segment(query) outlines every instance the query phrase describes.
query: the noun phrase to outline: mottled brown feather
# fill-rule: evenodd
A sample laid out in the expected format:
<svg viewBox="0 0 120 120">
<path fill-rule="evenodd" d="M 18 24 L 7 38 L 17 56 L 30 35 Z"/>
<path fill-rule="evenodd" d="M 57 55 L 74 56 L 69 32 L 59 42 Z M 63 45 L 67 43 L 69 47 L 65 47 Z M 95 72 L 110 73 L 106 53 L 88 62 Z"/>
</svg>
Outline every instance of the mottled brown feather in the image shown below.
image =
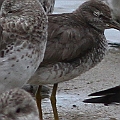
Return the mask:
<svg viewBox="0 0 120 120">
<path fill-rule="evenodd" d="M 78 57 L 86 51 L 87 51 L 92 48 L 93 44 L 95 43 L 93 39 L 95 38 L 95 35 L 97 38 L 97 33 L 94 32 L 94 30 L 89 23 L 90 22 L 85 21 L 85 19 L 89 19 L 91 18 L 86 18 L 84 17 L 89 17 L 93 18 L 90 16 L 90 12 L 89 15 L 85 10 L 87 9 L 89 10 L 93 6 L 92 3 L 88 6 L 86 6 L 90 3 L 80 6 L 77 10 L 72 13 L 57 14 L 53 15 L 48 15 L 49 20 L 48 31 L 48 38 L 47 47 L 45 53 L 44 59 L 42 64 L 41 65 L 41 66 L 44 65 L 51 63 L 53 64 L 59 62 L 68 62 Z M 96 5 L 96 8 L 93 7 L 93 10 L 91 10 L 88 12 L 92 11 L 91 12 L 92 15 L 95 9 L 101 9 L 101 7 L 103 7 L 103 11 L 105 11 L 106 15 L 110 12 L 108 8 L 107 9 L 103 3 L 103 6 Z M 93 33 L 95 33 L 93 38 Z M 80 12 L 83 11 L 83 14 Z M 90 39 L 87 39 L 88 38 Z"/>
<path fill-rule="evenodd" d="M 55 0 L 39 0 L 41 3 L 44 9 L 47 14 L 51 14 L 54 10 L 54 8 Z"/>
<path fill-rule="evenodd" d="M 28 82 L 28 83 L 33 84 L 52 84 L 72 79 L 87 71 L 96 65 L 103 59 L 107 49 L 107 41 L 104 34 L 104 30 L 107 29 L 114 28 L 120 30 L 120 24 L 119 24 L 112 19 L 110 8 L 105 4 L 99 1 L 93 0 L 89 0 L 91 1 L 86 2 L 79 6 L 76 10 L 71 13 L 56 14 L 52 15 L 48 15 L 48 37 L 46 49 L 43 61 L 34 75 Z"/>
<path fill-rule="evenodd" d="M 39 120 L 38 111 L 37 106 L 35 101 L 30 94 L 25 91 L 21 89 L 16 88 L 5 92 L 0 95 L 0 120 L 34 120 L 32 119 L 37 120 Z"/>
<path fill-rule="evenodd" d="M 8 90 L 12 88 L 18 87 L 22 87 L 30 78 L 34 73 L 39 66 L 43 59 L 46 46 L 47 37 L 47 33 L 48 23 L 47 16 L 38 0 L 5 0 L 2 5 L 1 7 L 0 22 L 0 69 L 0 93 L 3 91 Z"/>
<path fill-rule="evenodd" d="M 56 15 L 53 15 L 49 16 L 49 17 L 48 38 L 47 48 L 46 50 L 44 59 L 43 64 L 47 62 L 50 63 L 54 63 L 59 62 L 66 61 L 66 62 L 73 59 L 77 57 L 82 53 L 90 48 L 91 48 L 92 42 L 92 40 L 87 40 L 85 35 L 84 35 L 86 31 L 84 29 L 85 26 L 81 26 L 79 20 L 77 24 L 77 21 L 75 21 L 79 19 L 75 19 L 71 20 L 71 18 L 74 18 L 74 15 L 70 14 L 64 14 L 60 16 L 58 14 L 57 18 Z M 82 22 L 81 23 L 82 25 Z"/>
</svg>

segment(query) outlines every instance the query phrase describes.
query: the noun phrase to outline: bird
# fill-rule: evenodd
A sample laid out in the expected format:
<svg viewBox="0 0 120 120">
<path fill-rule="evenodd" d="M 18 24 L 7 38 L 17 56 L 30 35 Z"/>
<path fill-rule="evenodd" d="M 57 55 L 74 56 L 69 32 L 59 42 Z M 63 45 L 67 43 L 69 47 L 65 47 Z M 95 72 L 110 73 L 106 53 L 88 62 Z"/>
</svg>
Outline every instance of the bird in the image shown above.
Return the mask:
<svg viewBox="0 0 120 120">
<path fill-rule="evenodd" d="M 39 1 L 47 14 L 52 14 L 54 10 L 55 0 L 39 0 Z M 35 96 L 39 86 L 38 85 L 26 84 L 21 88 L 23 89 L 30 93 L 34 98 Z M 42 95 L 42 99 L 44 95 L 47 95 L 48 96 L 50 91 L 49 87 L 48 87 L 44 85 L 41 86 L 41 90 L 40 94 Z"/>
<path fill-rule="evenodd" d="M 4 92 L 11 89 L 18 87 L 21 88 L 30 78 L 35 72 L 43 60 L 45 50 L 46 46 L 47 38 L 48 18 L 41 4 L 38 0 L 4 0 L 1 7 L 0 16 L 0 74 L 0 95 L 4 90 Z"/>
<path fill-rule="evenodd" d="M 39 120 L 39 118 L 37 106 L 35 101 L 29 93 L 22 89 L 18 88 L 14 88 L 2 93 L 1 95 L 0 93 L 0 120 Z"/>
<path fill-rule="evenodd" d="M 45 49 L 46 47 L 47 37 L 48 19 L 46 14 L 38 0 L 4 0 L 1 7 L 0 24 L 0 74 L 0 93 L 16 87 L 20 87 L 21 88 L 30 78 L 35 72 L 39 65 L 42 61 L 44 56 Z"/>
<path fill-rule="evenodd" d="M 87 96 L 98 96 L 98 97 L 87 99 L 86 99 L 82 102 L 87 103 L 96 103 L 100 104 L 100 103 L 105 105 L 106 106 L 113 104 L 120 104 L 120 85 L 112 88 L 111 88 L 101 91 L 93 93 Z"/>
<path fill-rule="evenodd" d="M 53 13 L 54 9 L 55 0 L 39 0 L 43 7 L 46 13 L 49 14 Z"/>
<path fill-rule="evenodd" d="M 55 0 L 39 0 L 39 1 L 47 14 L 51 14 L 54 10 L 54 8 Z M 0 9 L 1 7 L 1 6 L 4 0 L 0 0 Z"/>
<path fill-rule="evenodd" d="M 20 89 L 23 89 L 28 92 L 34 97 L 35 97 L 36 92 L 39 86 L 38 85 L 34 85 L 26 84 Z M 43 98 L 48 97 L 50 92 L 50 88 L 46 86 L 43 85 L 41 90 L 41 94 Z"/>
<path fill-rule="evenodd" d="M 91 0 L 86 2 L 79 6 L 76 10 L 71 13 L 67 13 L 57 14 L 48 15 L 48 35 L 46 48 L 43 61 L 40 65 L 35 73 L 30 79 L 27 84 L 45 85 L 43 84 L 54 84 L 52 92 L 51 97 L 50 97 L 53 109 L 54 117 L 55 120 L 58 120 L 59 118 L 57 111 L 56 104 L 56 93 L 57 87 L 59 82 L 62 82 L 70 80 L 78 76 L 92 68 L 98 64 L 104 57 L 106 53 L 108 44 L 106 39 L 104 35 L 104 30 L 107 29 L 114 28 L 118 30 L 120 30 L 120 24 L 113 20 L 111 14 L 110 8 L 105 4 L 103 2 L 94 0 Z M 40 101 L 39 105 L 39 109 L 41 112 L 41 120 L 44 118 L 42 118 L 41 97 L 39 96 L 37 101 Z M 38 91 L 38 96 L 41 89 L 39 86 Z"/>
<path fill-rule="evenodd" d="M 1 7 L 1 6 L 4 0 L 0 0 L 0 9 Z"/>
<path fill-rule="evenodd" d="M 55 0 L 39 0 L 39 1 L 42 5 L 42 6 L 47 14 L 51 14 L 53 12 L 54 8 Z M 28 85 L 25 84 L 23 87 L 24 90 L 28 91 L 33 95 L 37 89 L 37 86 L 33 85 L 35 86 L 30 85 L 26 84 Z M 47 94 L 49 92 L 49 88 L 45 86 L 44 87 L 43 85 L 42 90 L 45 91 L 45 89 Z M 1 7 L 1 6 L 4 0 L 0 0 L 0 9 Z M 34 91 L 32 90 L 31 89 L 31 88 L 36 89 Z M 1 28 L 1 30 L 2 30 L 2 29 Z"/>
</svg>

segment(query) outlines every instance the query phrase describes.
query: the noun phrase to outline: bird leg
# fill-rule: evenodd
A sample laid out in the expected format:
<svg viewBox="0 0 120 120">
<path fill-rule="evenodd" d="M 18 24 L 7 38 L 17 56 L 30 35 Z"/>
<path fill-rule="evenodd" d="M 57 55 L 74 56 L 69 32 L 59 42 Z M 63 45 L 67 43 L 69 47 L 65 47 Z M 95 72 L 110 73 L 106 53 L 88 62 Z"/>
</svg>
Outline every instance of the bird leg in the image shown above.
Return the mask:
<svg viewBox="0 0 120 120">
<path fill-rule="evenodd" d="M 50 98 L 53 111 L 54 116 L 54 120 L 59 120 L 57 109 L 56 104 L 56 93 L 58 85 L 57 83 L 55 84 L 54 84 L 51 96 Z"/>
<path fill-rule="evenodd" d="M 43 120 L 42 111 L 41 103 L 42 99 L 41 92 L 42 86 L 40 84 L 39 86 L 36 93 L 36 101 L 39 113 L 39 116 L 40 120 Z"/>
</svg>

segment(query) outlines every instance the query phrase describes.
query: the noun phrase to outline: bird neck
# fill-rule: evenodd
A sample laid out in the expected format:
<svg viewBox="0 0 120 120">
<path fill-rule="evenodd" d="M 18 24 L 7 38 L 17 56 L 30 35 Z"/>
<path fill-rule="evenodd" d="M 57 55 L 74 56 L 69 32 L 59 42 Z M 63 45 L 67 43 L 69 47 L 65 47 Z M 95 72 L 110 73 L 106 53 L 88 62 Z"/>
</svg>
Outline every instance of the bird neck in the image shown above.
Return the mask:
<svg viewBox="0 0 120 120">
<path fill-rule="evenodd" d="M 73 12 L 73 20 L 74 18 L 77 23 L 77 20 L 79 24 L 80 22 L 83 26 L 87 26 L 88 24 L 88 23 L 85 19 L 82 14 L 82 10 L 80 8 L 80 7 L 74 11 Z"/>
</svg>

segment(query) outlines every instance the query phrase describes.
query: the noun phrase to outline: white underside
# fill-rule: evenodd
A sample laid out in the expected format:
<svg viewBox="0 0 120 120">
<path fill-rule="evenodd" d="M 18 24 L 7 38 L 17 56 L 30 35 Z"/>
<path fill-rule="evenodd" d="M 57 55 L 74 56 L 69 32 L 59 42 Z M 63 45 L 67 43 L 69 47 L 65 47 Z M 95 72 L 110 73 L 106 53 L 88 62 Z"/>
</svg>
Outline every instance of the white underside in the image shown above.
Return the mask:
<svg viewBox="0 0 120 120">
<path fill-rule="evenodd" d="M 23 48 L 25 49 L 20 49 L 20 51 L 18 51 L 16 50 L 22 47 L 20 46 L 17 47 L 12 50 L 14 51 L 9 51 L 13 53 L 12 54 L 8 53 L 6 54 L 4 58 L 0 58 L 0 93 L 3 93 L 1 92 L 6 91 L 13 88 L 18 87 L 22 87 L 31 77 L 35 72 L 41 62 L 42 62 L 44 54 L 44 49 L 42 49 L 46 47 L 42 47 L 41 53 L 33 54 L 32 53 L 33 49 Z M 30 55 L 32 55 L 32 58 L 28 57 Z M 28 54 L 29 55 L 27 57 L 26 54 Z M 45 46 L 44 42 L 43 45 Z M 24 56 L 22 59 L 23 54 Z M 38 55 L 39 54 L 41 55 Z"/>
</svg>

